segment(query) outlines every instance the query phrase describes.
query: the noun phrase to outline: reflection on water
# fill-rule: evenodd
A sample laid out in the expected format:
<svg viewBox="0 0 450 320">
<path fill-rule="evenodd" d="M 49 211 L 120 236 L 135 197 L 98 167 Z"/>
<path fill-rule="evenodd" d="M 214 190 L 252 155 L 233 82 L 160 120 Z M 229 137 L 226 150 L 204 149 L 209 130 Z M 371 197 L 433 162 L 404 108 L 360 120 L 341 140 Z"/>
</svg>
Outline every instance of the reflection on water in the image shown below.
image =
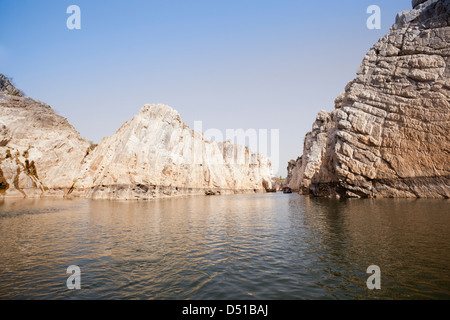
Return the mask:
<svg viewBox="0 0 450 320">
<path fill-rule="evenodd" d="M 450 213 L 448 200 L 338 200 L 310 198 L 294 194 L 273 194 L 196 197 L 139 202 L 76 200 L 0 200 L 0 298 L 5 299 L 295 299 L 450 299 L 450 259 L 448 252 L 450 241 Z M 381 267 L 381 290 L 369 291 L 366 286 L 366 268 L 372 264 Z M 81 290 L 68 290 L 66 268 L 71 265 L 78 265 L 81 269 Z"/>
</svg>

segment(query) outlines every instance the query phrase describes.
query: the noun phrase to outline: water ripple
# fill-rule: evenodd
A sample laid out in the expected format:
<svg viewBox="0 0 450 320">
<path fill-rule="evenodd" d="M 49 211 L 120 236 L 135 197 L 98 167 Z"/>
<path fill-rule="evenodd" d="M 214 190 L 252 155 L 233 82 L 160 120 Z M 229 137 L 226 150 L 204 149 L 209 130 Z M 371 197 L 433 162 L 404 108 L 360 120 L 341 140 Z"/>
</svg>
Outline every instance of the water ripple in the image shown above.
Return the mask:
<svg viewBox="0 0 450 320">
<path fill-rule="evenodd" d="M 67 200 L 6 200 L 0 202 L 0 298 L 5 299 L 321 299 L 450 299 L 450 259 L 447 251 L 450 243 L 450 227 L 449 202 L 445 200 L 396 200 L 392 199 L 345 201 L 309 198 L 297 195 L 265 194 L 213 197 L 198 197 L 141 202 Z M 382 269 L 382 290 L 371 291 L 366 288 L 366 268 L 374 263 Z M 82 289 L 74 291 L 66 289 L 66 268 L 70 265 L 79 265 L 82 271 Z"/>
</svg>

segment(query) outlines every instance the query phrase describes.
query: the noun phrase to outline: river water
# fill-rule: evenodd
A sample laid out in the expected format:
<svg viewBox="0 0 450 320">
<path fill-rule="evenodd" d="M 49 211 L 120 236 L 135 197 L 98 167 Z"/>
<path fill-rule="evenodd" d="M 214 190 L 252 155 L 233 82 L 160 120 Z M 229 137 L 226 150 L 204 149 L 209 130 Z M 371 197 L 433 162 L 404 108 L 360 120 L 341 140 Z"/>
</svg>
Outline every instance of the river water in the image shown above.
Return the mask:
<svg viewBox="0 0 450 320">
<path fill-rule="evenodd" d="M 393 199 L 341 200 L 312 198 L 294 194 L 277 194 L 269 194 L 192 197 L 146 201 L 60 200 L 0 200 L 0 299 L 262 299 L 450 299 L 450 202 L 446 200 L 415 200 Z M 67 267 L 77 265 L 81 271 L 81 290 L 68 290 L 66 283 L 68 278 Z M 373 264 L 380 268 L 381 290 L 367 289 L 367 268 Z"/>
</svg>

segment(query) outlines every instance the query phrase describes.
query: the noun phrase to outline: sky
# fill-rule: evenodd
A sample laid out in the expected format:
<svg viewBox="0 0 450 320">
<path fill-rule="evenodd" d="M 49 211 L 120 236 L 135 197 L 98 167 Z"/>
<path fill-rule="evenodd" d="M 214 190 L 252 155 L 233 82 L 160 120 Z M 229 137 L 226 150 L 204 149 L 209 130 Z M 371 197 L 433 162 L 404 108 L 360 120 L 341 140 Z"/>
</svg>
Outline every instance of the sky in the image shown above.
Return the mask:
<svg viewBox="0 0 450 320">
<path fill-rule="evenodd" d="M 28 96 L 46 103 L 63 116 L 79 131 L 82 137 L 97 143 L 104 137 L 114 134 L 123 123 L 133 117 L 145 104 L 164 103 L 176 109 L 187 124 L 194 129 L 194 121 L 202 121 L 202 130 L 217 129 L 225 133 L 227 129 L 262 130 L 279 130 L 279 157 L 275 174 L 286 177 L 287 162 L 301 155 L 304 136 L 310 130 L 318 112 L 333 110 L 335 99 L 355 76 L 364 56 L 375 43 L 389 31 L 398 12 L 411 9 L 410 0 L 180 0 L 119 0 L 115 1 L 69 0 L 0 0 L 0 72 L 12 78 L 15 85 Z M 381 29 L 370 30 L 366 25 L 369 5 L 378 5 L 381 10 Z M 66 22 L 70 16 L 66 9 L 71 5 L 77 5 L 81 10 L 81 29 L 68 30 Z"/>
</svg>

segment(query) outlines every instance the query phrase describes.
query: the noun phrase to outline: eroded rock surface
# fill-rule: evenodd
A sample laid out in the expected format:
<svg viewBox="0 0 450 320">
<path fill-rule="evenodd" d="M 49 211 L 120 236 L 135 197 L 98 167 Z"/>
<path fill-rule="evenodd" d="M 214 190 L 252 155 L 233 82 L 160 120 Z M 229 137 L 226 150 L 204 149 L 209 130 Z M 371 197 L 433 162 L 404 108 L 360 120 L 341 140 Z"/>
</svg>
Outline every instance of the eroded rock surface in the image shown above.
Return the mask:
<svg viewBox="0 0 450 320">
<path fill-rule="evenodd" d="M 82 174 L 76 185 L 76 192 L 85 192 L 85 196 L 92 198 L 111 199 L 146 199 L 189 194 L 204 194 L 208 195 L 244 192 L 263 192 L 272 188 L 273 175 L 271 165 L 268 159 L 258 154 L 252 153 L 248 148 L 229 142 L 222 143 L 206 140 L 201 132 L 194 132 L 182 120 L 177 111 L 165 105 L 147 105 L 131 120 L 126 122 L 113 136 L 103 139 L 95 150 L 87 158 L 82 170 Z"/>
<path fill-rule="evenodd" d="M 79 133 L 70 125 L 66 119 L 58 115 L 46 104 L 17 94 L 18 90 L 8 81 L 3 80 L 3 84 L 7 83 L 6 90 L 0 91 L 0 197 L 20 197 L 63 196 L 67 194 L 73 185 L 75 180 L 79 174 L 83 160 L 89 151 L 90 144 L 80 137 Z"/>
<path fill-rule="evenodd" d="M 290 188 L 292 191 L 296 192 L 300 191 L 302 173 L 301 175 L 302 163 L 302 157 L 299 157 L 295 160 L 293 160 L 289 161 L 287 169 L 287 176 L 285 180 L 281 183 L 280 189 L 286 188 Z"/>
<path fill-rule="evenodd" d="M 335 110 L 329 114 L 320 113 L 314 125 L 312 133 L 305 141 L 302 168 L 299 174 L 303 191 L 319 196 L 366 197 L 413 197 L 450 198 L 450 145 L 449 141 L 450 121 L 450 71 L 449 67 L 450 43 L 450 1 L 438 0 L 423 1 L 413 1 L 414 9 L 400 13 L 388 34 L 377 42 L 365 57 L 355 79 L 348 84 L 343 94 L 336 99 Z"/>
</svg>

